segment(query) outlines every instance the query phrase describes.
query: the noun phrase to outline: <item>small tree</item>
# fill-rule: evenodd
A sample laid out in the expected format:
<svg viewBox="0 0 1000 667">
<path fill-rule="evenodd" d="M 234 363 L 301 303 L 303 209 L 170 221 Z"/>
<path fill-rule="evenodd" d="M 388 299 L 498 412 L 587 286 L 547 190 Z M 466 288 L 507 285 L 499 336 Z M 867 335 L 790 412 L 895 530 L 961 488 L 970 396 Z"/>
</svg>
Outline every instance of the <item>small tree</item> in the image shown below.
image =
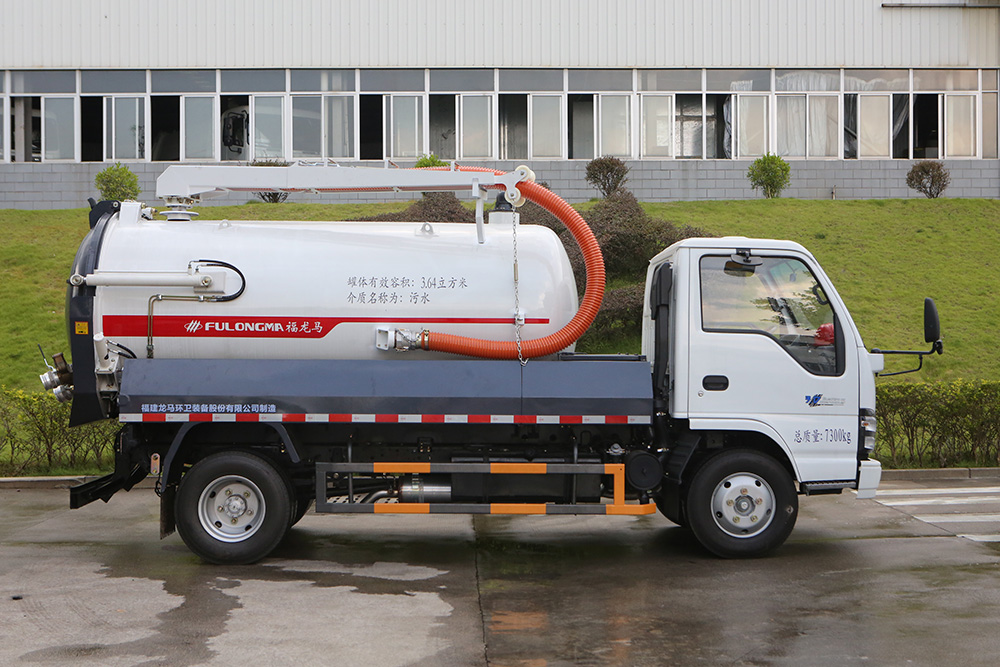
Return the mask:
<svg viewBox="0 0 1000 667">
<path fill-rule="evenodd" d="M 779 156 L 767 153 L 761 157 L 755 160 L 748 169 L 747 176 L 754 191 L 761 190 L 767 199 L 779 197 L 782 190 L 790 184 L 790 165 Z"/>
<path fill-rule="evenodd" d="M 140 192 L 137 176 L 126 166 L 117 161 L 115 164 L 106 168 L 97 174 L 94 181 L 102 200 L 116 201 L 135 200 Z"/>
<path fill-rule="evenodd" d="M 585 177 L 588 183 L 600 192 L 602 198 L 606 198 L 622 189 L 627 180 L 627 176 L 630 169 L 623 161 L 618 158 L 610 156 L 602 156 L 590 161 L 586 167 Z"/>
<path fill-rule="evenodd" d="M 439 167 L 448 166 L 447 162 L 441 159 L 433 153 L 422 155 L 415 164 L 415 168 Z"/>
<path fill-rule="evenodd" d="M 287 200 L 288 192 L 254 192 L 254 195 L 265 203 L 281 203 Z M 260 159 L 250 162 L 250 166 L 265 167 L 288 167 L 289 163 L 280 159 Z"/>
<path fill-rule="evenodd" d="M 926 160 L 915 163 L 906 176 L 906 183 L 908 187 L 922 193 L 928 198 L 938 198 L 950 184 L 950 173 L 940 161 Z"/>
</svg>

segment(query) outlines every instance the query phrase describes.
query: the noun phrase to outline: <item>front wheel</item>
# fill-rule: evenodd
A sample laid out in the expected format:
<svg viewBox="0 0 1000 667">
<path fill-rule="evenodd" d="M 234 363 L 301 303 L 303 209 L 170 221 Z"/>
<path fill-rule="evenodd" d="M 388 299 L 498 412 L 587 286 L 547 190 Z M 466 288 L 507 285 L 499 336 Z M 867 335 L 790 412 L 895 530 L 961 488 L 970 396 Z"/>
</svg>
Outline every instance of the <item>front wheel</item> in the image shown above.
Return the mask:
<svg viewBox="0 0 1000 667">
<path fill-rule="evenodd" d="M 788 471 L 773 458 L 753 450 L 741 449 L 721 452 L 709 459 L 697 470 L 688 490 L 686 508 L 690 527 L 701 544 L 715 555 L 728 558 L 761 556 L 780 546 L 790 534 L 797 518 L 798 502 L 793 480 Z"/>
<path fill-rule="evenodd" d="M 279 471 L 267 460 L 248 452 L 228 451 L 211 455 L 195 464 L 182 478 L 177 494 L 175 512 L 178 532 L 185 543 L 194 553 L 209 562 L 223 564 L 244 564 L 256 562 L 271 552 L 280 542 L 288 528 L 292 515 L 292 503 L 287 483 Z"/>
</svg>

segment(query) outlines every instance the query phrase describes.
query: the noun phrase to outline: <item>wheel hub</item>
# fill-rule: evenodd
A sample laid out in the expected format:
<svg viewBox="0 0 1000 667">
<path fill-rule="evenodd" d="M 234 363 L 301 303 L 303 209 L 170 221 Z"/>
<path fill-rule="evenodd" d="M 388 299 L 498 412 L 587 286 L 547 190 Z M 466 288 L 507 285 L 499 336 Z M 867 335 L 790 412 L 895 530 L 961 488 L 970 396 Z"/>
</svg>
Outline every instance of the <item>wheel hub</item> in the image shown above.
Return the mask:
<svg viewBox="0 0 1000 667">
<path fill-rule="evenodd" d="M 764 479 L 753 473 L 737 473 L 728 476 L 717 485 L 712 497 L 712 510 L 715 523 L 728 535 L 739 538 L 747 538 L 758 534 L 768 526 L 773 518 L 775 503 L 773 491 Z"/>
<path fill-rule="evenodd" d="M 255 483 L 244 477 L 236 475 L 228 475 L 216 479 L 206 486 L 201 495 L 198 507 L 199 521 L 203 529 L 211 536 L 220 541 L 230 543 L 243 541 L 255 534 L 263 522 L 266 507 L 263 495 Z"/>
</svg>

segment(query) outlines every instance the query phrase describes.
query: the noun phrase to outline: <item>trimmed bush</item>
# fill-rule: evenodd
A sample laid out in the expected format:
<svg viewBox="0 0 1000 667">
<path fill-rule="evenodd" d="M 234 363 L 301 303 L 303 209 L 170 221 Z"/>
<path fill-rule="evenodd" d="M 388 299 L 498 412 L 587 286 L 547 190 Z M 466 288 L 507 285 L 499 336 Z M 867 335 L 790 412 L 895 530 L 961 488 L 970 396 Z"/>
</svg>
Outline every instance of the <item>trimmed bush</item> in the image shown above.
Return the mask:
<svg viewBox="0 0 1000 667">
<path fill-rule="evenodd" d="M 126 166 L 117 161 L 114 165 L 109 166 L 97 174 L 94 181 L 102 200 L 119 201 L 134 200 L 140 195 L 140 190 L 137 176 Z"/>
<path fill-rule="evenodd" d="M 767 153 L 756 160 L 748 167 L 747 177 L 753 189 L 762 191 L 765 198 L 776 198 L 780 196 L 781 191 L 790 184 L 790 165 L 779 156 Z"/>
<path fill-rule="evenodd" d="M 254 196 L 266 203 L 282 203 L 287 200 L 288 192 L 254 192 Z M 258 159 L 249 163 L 249 166 L 262 167 L 287 167 L 290 163 L 280 159 Z"/>
<path fill-rule="evenodd" d="M 415 168 L 422 168 L 448 166 L 449 163 L 441 159 L 433 153 L 422 155 L 415 163 Z"/>
<path fill-rule="evenodd" d="M 906 183 L 908 187 L 922 193 L 928 198 L 938 198 L 950 184 L 950 174 L 947 168 L 940 161 L 926 160 L 915 163 L 906 176 Z"/>
<path fill-rule="evenodd" d="M 598 190 L 602 198 L 607 198 L 623 189 L 630 169 L 623 161 L 618 158 L 610 156 L 602 156 L 590 161 L 586 167 L 585 177 L 588 183 Z"/>
</svg>

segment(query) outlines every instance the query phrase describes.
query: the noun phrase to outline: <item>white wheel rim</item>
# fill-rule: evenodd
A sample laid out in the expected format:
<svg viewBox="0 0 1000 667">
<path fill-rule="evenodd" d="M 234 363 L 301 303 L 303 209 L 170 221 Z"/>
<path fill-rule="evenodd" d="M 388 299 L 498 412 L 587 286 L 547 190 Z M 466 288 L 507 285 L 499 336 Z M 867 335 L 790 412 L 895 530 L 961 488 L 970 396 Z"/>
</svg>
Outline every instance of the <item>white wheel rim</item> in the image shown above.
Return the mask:
<svg viewBox="0 0 1000 667">
<path fill-rule="evenodd" d="M 236 475 L 228 475 L 215 480 L 205 488 L 200 497 L 198 505 L 199 520 L 203 529 L 213 538 L 226 543 L 236 543 L 249 539 L 258 531 L 264 519 L 266 507 L 261 491 L 253 482 L 244 477 Z"/>
<path fill-rule="evenodd" d="M 762 477 L 751 473 L 737 473 L 728 476 L 717 485 L 712 496 L 712 514 L 717 526 L 728 535 L 741 539 L 753 537 L 759 534 L 772 522 L 776 503 L 772 489 Z"/>
</svg>

